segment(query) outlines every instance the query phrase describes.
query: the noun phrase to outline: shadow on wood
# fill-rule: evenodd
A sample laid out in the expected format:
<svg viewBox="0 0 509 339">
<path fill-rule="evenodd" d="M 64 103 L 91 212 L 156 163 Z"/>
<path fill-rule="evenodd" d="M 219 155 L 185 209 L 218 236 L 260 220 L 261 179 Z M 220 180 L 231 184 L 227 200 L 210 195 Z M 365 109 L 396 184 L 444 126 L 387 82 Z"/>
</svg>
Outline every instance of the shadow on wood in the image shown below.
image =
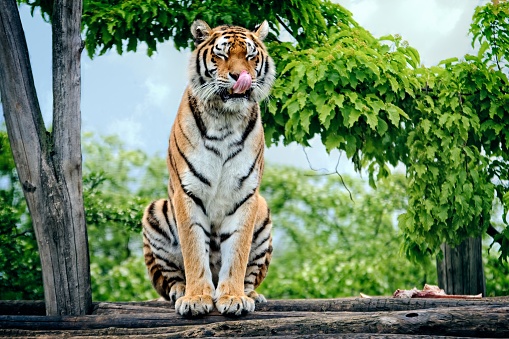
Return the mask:
<svg viewBox="0 0 509 339">
<path fill-rule="evenodd" d="M 442 336 L 473 337 L 509 337 L 509 297 L 472 300 L 446 299 L 405 299 L 379 298 L 363 299 L 359 298 L 304 300 L 274 300 L 262 305 L 257 305 L 257 311 L 242 318 L 227 318 L 215 312 L 205 317 L 194 319 L 186 319 L 176 314 L 171 302 L 94 303 L 94 314 L 85 316 L 44 316 L 44 302 L 0 301 L 0 336 L 13 337 L 19 336 L 58 337 L 106 336 L 161 337 L 170 338 L 193 337 L 266 337 L 270 336 L 287 337 L 301 336 L 318 338 L 335 337 L 363 338 L 368 337 L 402 337 L 422 338 Z"/>
</svg>

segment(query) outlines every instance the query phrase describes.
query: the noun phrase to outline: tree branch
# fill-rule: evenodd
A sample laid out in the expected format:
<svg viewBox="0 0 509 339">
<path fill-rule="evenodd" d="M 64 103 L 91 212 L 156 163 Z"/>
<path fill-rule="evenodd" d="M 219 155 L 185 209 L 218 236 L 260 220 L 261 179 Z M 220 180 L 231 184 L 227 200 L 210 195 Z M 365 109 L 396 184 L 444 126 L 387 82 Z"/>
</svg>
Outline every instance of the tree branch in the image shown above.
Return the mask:
<svg viewBox="0 0 509 339">
<path fill-rule="evenodd" d="M 292 37 L 296 39 L 296 37 L 295 37 L 293 32 L 284 22 L 282 18 L 278 15 L 276 15 L 276 17 L 277 21 L 281 24 L 290 35 L 292 35 Z"/>
<path fill-rule="evenodd" d="M 502 246 L 503 244 L 502 240 L 497 237 L 498 235 L 499 237 L 500 233 L 494 226 L 490 224 L 486 232 L 493 240 Z"/>
</svg>

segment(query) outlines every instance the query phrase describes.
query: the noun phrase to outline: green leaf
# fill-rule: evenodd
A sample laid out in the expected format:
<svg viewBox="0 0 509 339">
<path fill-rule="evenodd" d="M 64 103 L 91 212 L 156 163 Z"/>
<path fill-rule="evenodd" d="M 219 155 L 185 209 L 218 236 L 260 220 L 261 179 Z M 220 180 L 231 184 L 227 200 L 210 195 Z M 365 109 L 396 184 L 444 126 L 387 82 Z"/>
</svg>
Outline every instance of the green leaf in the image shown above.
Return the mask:
<svg viewBox="0 0 509 339">
<path fill-rule="evenodd" d="M 354 108 L 349 107 L 348 112 L 347 127 L 352 127 L 359 119 L 362 113 L 360 110 L 352 109 Z"/>
<path fill-rule="evenodd" d="M 407 114 L 400 108 L 394 105 L 389 103 L 386 107 L 386 110 L 388 114 L 389 119 L 394 126 L 399 126 L 400 117 L 402 116 L 408 119 L 409 118 Z"/>
<path fill-rule="evenodd" d="M 377 119 L 378 121 L 377 130 L 379 134 L 379 135 L 383 136 L 387 131 L 388 129 L 388 125 L 384 120 L 379 117 Z"/>
<path fill-rule="evenodd" d="M 420 124 L 425 134 L 428 134 L 430 130 L 431 126 L 431 122 L 427 119 L 423 119 Z"/>
<path fill-rule="evenodd" d="M 458 58 L 457 57 L 453 57 L 451 58 L 445 59 L 440 61 L 438 65 L 445 65 L 447 66 L 452 64 L 453 63 L 458 61 Z"/>
<path fill-rule="evenodd" d="M 366 118 L 368 124 L 372 130 L 375 130 L 377 128 L 378 124 L 378 118 L 376 114 L 375 115 L 372 111 L 368 111 L 363 114 Z"/>
</svg>

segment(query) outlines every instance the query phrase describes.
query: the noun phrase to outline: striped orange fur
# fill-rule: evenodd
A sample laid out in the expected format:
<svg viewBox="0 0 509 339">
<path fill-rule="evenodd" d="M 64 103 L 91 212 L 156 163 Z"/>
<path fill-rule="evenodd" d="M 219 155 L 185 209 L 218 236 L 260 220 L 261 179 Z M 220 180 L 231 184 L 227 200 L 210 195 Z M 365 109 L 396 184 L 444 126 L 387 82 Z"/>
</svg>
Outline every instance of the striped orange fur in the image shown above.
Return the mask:
<svg viewBox="0 0 509 339">
<path fill-rule="evenodd" d="M 144 254 L 149 276 L 155 289 L 165 299 L 175 301 L 176 312 L 186 316 L 195 316 L 209 313 L 215 306 L 222 314 L 239 315 L 253 311 L 257 302 L 265 302 L 265 298 L 255 291 L 266 276 L 272 253 L 271 222 L 269 209 L 259 190 L 264 164 L 264 137 L 260 114 L 259 102 L 267 98 L 275 77 L 274 64 L 263 43 L 269 29 L 266 20 L 254 31 L 235 26 L 220 26 L 212 29 L 204 22 L 198 19 L 191 28 L 197 46 L 189 62 L 189 84 L 185 91 L 170 135 L 167 162 L 169 174 L 168 198 L 154 201 L 146 208 L 143 218 Z"/>
</svg>

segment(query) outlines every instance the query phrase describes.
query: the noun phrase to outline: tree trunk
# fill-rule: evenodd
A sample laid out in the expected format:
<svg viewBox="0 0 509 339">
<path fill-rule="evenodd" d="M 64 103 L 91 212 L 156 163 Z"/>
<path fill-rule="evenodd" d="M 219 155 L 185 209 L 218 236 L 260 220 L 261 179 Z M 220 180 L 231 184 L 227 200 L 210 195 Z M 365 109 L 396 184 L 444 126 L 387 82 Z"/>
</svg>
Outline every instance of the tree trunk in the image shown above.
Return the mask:
<svg viewBox="0 0 509 339">
<path fill-rule="evenodd" d="M 437 259 L 437 269 L 439 286 L 444 289 L 447 294 L 466 295 L 475 295 L 481 293 L 485 296 L 486 292 L 484 270 L 482 260 L 482 240 L 480 236 L 476 238 L 470 238 L 464 241 L 458 246 L 454 248 L 446 244 L 441 245 L 443 253 L 443 260 Z"/>
<path fill-rule="evenodd" d="M 18 174 L 33 222 L 41 259 L 46 309 L 47 315 L 81 315 L 89 312 L 92 306 L 88 247 L 82 194 L 80 100 L 80 56 L 82 48 L 80 34 L 82 2 L 70 0 L 55 0 L 52 20 L 53 30 L 53 76 L 54 106 L 53 137 L 46 131 L 37 98 L 25 38 L 15 0 L 1 0 L 0 5 L 0 89 L 7 130 Z"/>
</svg>

